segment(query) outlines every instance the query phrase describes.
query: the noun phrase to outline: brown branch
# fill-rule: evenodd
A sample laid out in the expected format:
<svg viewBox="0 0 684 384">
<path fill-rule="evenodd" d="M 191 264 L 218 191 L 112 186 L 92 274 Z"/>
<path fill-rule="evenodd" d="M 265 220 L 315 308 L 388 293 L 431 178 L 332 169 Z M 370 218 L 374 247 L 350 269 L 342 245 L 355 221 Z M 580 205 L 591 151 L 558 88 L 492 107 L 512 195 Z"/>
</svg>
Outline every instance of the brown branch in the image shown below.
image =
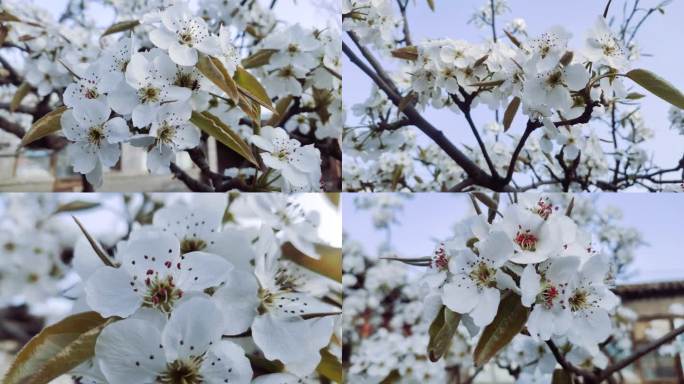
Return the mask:
<svg viewBox="0 0 684 384">
<path fill-rule="evenodd" d="M 565 358 L 558 348 L 552 340 L 548 340 L 546 343 L 549 347 L 556 360 L 567 373 L 579 375 L 589 382 L 594 383 L 596 382 L 596 376 L 591 372 L 584 370 L 580 368 L 576 367 L 568 361 Z"/>
<path fill-rule="evenodd" d="M 605 380 L 615 373 L 627 367 L 637 360 L 643 357 L 649 353 L 658 349 L 659 347 L 672 341 L 678 336 L 684 333 L 684 324 L 656 340 L 638 349 L 630 356 L 602 370 L 598 378 L 599 382 Z"/>
<path fill-rule="evenodd" d="M 471 160 L 450 141 L 446 137 L 443 132 L 437 129 L 431 124 L 412 106 L 408 106 L 401 112 L 417 127 L 429 137 L 451 158 L 479 185 L 488 187 L 493 185 L 492 178 Z M 351 49 L 344 41 L 343 44 L 343 51 L 347 57 L 369 77 L 370 77 L 397 107 L 401 101 L 401 97 L 394 89 L 394 85 L 390 86 L 383 80 L 381 76 L 366 65 Z"/>
<path fill-rule="evenodd" d="M 214 192 L 212 187 L 199 181 L 193 178 L 174 163 L 172 161 L 170 164 L 170 169 L 176 178 L 184 183 L 191 191 L 196 192 Z"/>
</svg>

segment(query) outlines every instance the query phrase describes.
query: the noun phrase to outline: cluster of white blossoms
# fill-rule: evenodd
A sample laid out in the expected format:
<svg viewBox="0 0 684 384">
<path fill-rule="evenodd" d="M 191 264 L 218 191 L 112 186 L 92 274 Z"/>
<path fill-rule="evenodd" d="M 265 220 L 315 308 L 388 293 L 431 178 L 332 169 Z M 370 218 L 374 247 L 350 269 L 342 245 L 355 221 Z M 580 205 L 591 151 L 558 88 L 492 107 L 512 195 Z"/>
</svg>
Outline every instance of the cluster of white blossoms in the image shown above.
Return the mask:
<svg viewBox="0 0 684 384">
<path fill-rule="evenodd" d="M 404 24 L 411 18 L 402 20 L 397 3 L 386 0 L 371 1 L 348 1 L 344 27 L 363 46 L 375 48 L 375 53 L 407 105 L 414 105 L 429 121 L 436 109 L 467 115 L 461 122 L 464 127 L 471 111 L 496 111 L 496 121 L 474 122 L 472 128 L 479 133 L 478 143 L 455 134 L 452 127 L 437 127 L 475 164 L 489 173 L 491 167 L 501 176 L 513 171 L 515 186 L 525 189 L 529 181 L 556 180 L 572 167 L 578 184 L 590 184 L 615 173 L 636 174 L 654 165 L 651 154 L 642 144 L 654 136 L 652 128 L 645 124 L 634 101 L 644 96 L 628 90 L 623 76 L 638 57 L 619 34 L 614 33 L 603 17 L 598 17 L 591 28 L 584 33 L 579 46 L 569 44 L 574 34 L 560 26 L 549 28 L 541 35 L 527 37 L 525 21 L 516 18 L 503 28 L 509 38 L 498 31 L 499 39 L 475 42 L 446 38 L 439 38 L 410 42 L 402 40 Z M 368 99 L 352 106 L 354 119 L 346 123 L 343 141 L 345 157 L 343 180 L 345 190 L 381 191 L 385 190 L 420 191 L 449 190 L 470 176 L 432 140 L 415 140 L 415 122 L 388 100 L 384 91 L 373 86 Z M 491 27 L 492 4 L 487 2 L 472 18 L 476 25 Z M 519 105 L 520 112 L 510 126 L 504 127 L 500 114 L 512 105 Z M 503 0 L 492 3 L 497 17 L 510 10 Z M 534 131 L 525 135 L 525 119 L 529 122 Z M 553 182 L 537 184 L 533 182 L 529 187 L 536 188 Z M 605 139 L 612 134 L 614 140 Z"/>
<path fill-rule="evenodd" d="M 202 146 L 207 137 L 191 119 L 194 113 L 207 112 L 215 116 L 247 142 L 254 142 L 257 147 L 249 149 L 260 154 L 269 173 L 263 184 L 287 191 L 317 191 L 321 189 L 321 153 L 315 145 L 336 141 L 341 135 L 344 112 L 342 108 L 339 51 L 339 31 L 333 27 L 320 30 L 278 23 L 272 10 L 263 8 L 254 2 L 203 1 L 198 13 L 184 1 L 174 2 L 157 0 L 145 2 L 116 2 L 112 5 L 123 33 L 109 33 L 98 40 L 84 25 L 59 24 L 38 8 L 23 9 L 25 4 L 10 2 L 1 8 L 22 21 L 9 24 L 7 41 L 27 52 L 25 70 L 20 74 L 46 103 L 56 104 L 55 95 L 63 94 L 62 102 L 69 109 L 61 115 L 61 130 L 69 142 L 67 153 L 75 172 L 82 173 L 96 188 L 102 185 L 103 173 L 120 162 L 122 144 L 142 148 L 147 154 L 147 168 L 153 174 L 168 174 L 179 153 Z M 273 100 L 277 111 L 264 121 L 273 126 L 259 129 L 261 114 L 258 106 L 248 117 L 246 103 L 236 101 L 200 72 L 201 57 L 210 57 L 220 61 L 229 77 L 237 77 L 236 71 L 244 64 L 265 88 L 269 103 Z M 227 176 L 254 176 L 254 165 L 234 170 L 219 170 Z M 40 102 L 27 97 L 28 102 Z"/>
<path fill-rule="evenodd" d="M 59 290 L 65 288 L 62 282 L 69 269 L 66 261 L 74 249 L 70 244 L 75 233 L 61 232 L 59 222 L 44 213 L 56 211 L 58 204 L 57 199 L 48 197 L 30 197 L 23 195 L 10 195 L 0 200 L 4 214 L 0 216 L 0 308 L 18 305 L 26 305 L 31 313 L 44 313 L 61 305 L 52 299 L 59 297 Z"/>
<path fill-rule="evenodd" d="M 435 289 L 442 302 L 447 308 L 468 318 L 475 327 L 482 328 L 491 323 L 496 315 L 503 295 L 519 294 L 522 305 L 531 309 L 526 326 L 532 338 L 543 341 L 565 337 L 571 343 L 595 354 L 599 352 L 598 344 L 607 339 L 611 332 L 610 312 L 619 304 L 619 300 L 610 290 L 614 275 L 610 259 L 593 248 L 592 237 L 547 198 L 541 198 L 537 201 L 523 201 L 508 206 L 502 213 L 502 219 L 490 223 L 482 214 L 463 220 L 457 227 L 457 236 L 443 243 L 437 248 L 430 264 L 430 272 L 426 277 L 426 283 Z"/>
<path fill-rule="evenodd" d="M 394 372 L 398 373 L 403 380 L 445 382 L 447 375 L 446 368 L 460 367 L 465 370 L 473 364 L 469 356 L 471 349 L 464 333 L 454 337 L 447 360 L 433 363 L 426 359 L 425 353 L 428 343 L 427 330 L 433 314 L 421 303 L 422 291 L 419 281 L 413 280 L 402 265 L 393 262 L 373 260 L 365 254 L 360 244 L 353 240 L 345 239 L 343 247 L 343 280 L 345 296 L 343 320 L 344 344 L 350 351 L 350 366 L 348 370 L 348 380 L 364 382 L 380 382 Z"/>
<path fill-rule="evenodd" d="M 196 384 L 203 383 L 284 383 L 319 382 L 318 368 L 324 353 L 335 359 L 341 359 L 341 310 L 341 304 L 329 298 L 342 294 L 339 283 L 286 259 L 283 244 L 289 243 L 306 258 L 320 259 L 315 245 L 323 242 L 318 233 L 318 211 L 302 208 L 303 195 L 254 194 L 187 199 L 161 195 L 150 198 L 129 197 L 123 211 L 135 218 L 124 238 L 118 229 L 99 246 L 74 232 L 60 242 L 58 225 L 51 225 L 52 233 L 38 225 L 39 232 L 17 238 L 12 231 L 2 232 L 3 259 L 0 281 L 2 305 L 22 304 L 41 294 L 44 302 L 49 292 L 54 298 L 63 294 L 74 301 L 71 314 L 94 311 L 107 320 L 95 343 L 95 355 L 68 373 L 82 381 L 93 384 L 156 383 Z M 23 213 L 35 200 L 18 197 L 4 212 Z M 63 211 L 92 208 L 80 202 L 62 205 Z M 36 207 L 36 215 L 43 220 L 51 217 L 44 204 Z M 37 223 L 26 215 L 10 214 L 24 224 Z M 69 248 L 69 262 L 61 262 L 59 250 Z M 57 321 L 67 313 L 62 312 L 50 318 L 50 322 Z M 56 198 L 51 200 L 52 210 L 59 208 Z M 60 281 L 69 280 L 69 287 L 59 286 Z M 19 227 L 15 221 L 2 224 Z M 59 242 L 71 245 L 60 249 Z M 281 368 L 262 368 L 276 364 Z"/>
<path fill-rule="evenodd" d="M 345 295 L 343 335 L 350 354 L 348 376 L 360 381 L 378 383 L 397 374 L 417 381 L 448 382 L 455 379 L 454 372 L 464 381 L 477 372 L 473 359 L 473 354 L 486 326 L 491 324 L 500 308 L 501 300 L 511 295 L 519 296 L 517 304 L 529 314 L 523 328 L 527 330 L 516 335 L 509 344 L 494 357 L 496 365 L 510 372 L 518 383 L 548 382 L 559 365 L 546 341 L 552 341 L 572 364 L 583 369 L 606 368 L 610 359 L 623 358 L 633 351 L 630 335 L 637 317 L 633 311 L 619 305 L 619 300 L 610 290 L 616 274 L 628 273 L 634 250 L 643 243 L 639 233 L 621 223 L 621 215 L 614 207 L 596 211 L 593 199 L 569 195 L 551 194 L 545 198 L 535 195 L 520 195 L 521 201 L 499 208 L 500 214 L 490 223 L 485 215 L 474 214 L 455 225 L 453 238 L 439 244 L 432 257 L 404 260 L 421 268 L 414 271 L 393 260 L 380 260 L 366 252 L 360 243 L 349 237 L 344 237 L 343 282 Z M 430 326 L 444 307 L 460 315 L 460 322 L 443 357 L 434 363 L 428 353 Z M 393 217 L 399 217 L 402 207 L 412 202 L 389 201 L 382 194 L 361 199 L 357 205 L 358 209 L 377 211 L 394 211 Z M 391 235 L 387 234 L 388 244 L 379 245 L 378 256 L 392 258 L 401 251 L 392 248 Z M 378 230 L 390 232 L 397 220 L 373 223 Z M 564 213 L 571 203 L 573 207 L 569 217 Z"/>
</svg>

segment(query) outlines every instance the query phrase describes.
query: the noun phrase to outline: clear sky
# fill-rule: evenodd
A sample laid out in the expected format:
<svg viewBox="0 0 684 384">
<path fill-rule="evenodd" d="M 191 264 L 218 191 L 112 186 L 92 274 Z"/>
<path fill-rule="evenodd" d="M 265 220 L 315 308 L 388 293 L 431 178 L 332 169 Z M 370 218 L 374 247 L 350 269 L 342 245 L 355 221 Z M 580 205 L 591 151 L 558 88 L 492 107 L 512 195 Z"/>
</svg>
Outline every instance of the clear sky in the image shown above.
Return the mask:
<svg viewBox="0 0 684 384">
<path fill-rule="evenodd" d="M 684 25 L 681 18 L 684 13 L 684 0 L 675 0 L 667 8 L 664 17 L 657 13 L 646 22 L 639 33 L 637 41 L 645 55 L 632 66 L 651 70 L 667 80 L 680 89 L 684 89 L 684 72 L 681 67 L 684 56 L 681 39 L 684 34 Z M 606 1 L 599 0 L 549 1 L 508 0 L 511 11 L 496 21 L 499 29 L 508 21 L 520 17 L 526 20 L 529 36 L 535 36 L 555 25 L 561 25 L 574 34 L 570 46 L 581 47 L 585 33 L 603 11 Z M 431 12 L 424 0 L 419 0 L 409 6 L 409 22 L 414 43 L 423 39 L 447 37 L 475 42 L 479 42 L 491 37 L 491 29 L 479 29 L 475 25 L 467 23 L 474 11 L 489 1 L 479 0 L 436 0 L 436 12 Z M 667 114 L 670 105 L 636 86 L 634 90 L 647 95 L 642 101 L 642 112 L 648 126 L 655 130 L 655 136 L 645 148 L 655 151 L 654 157 L 657 164 L 668 168 L 674 166 L 681 157 L 684 147 L 684 137 L 669 129 Z M 371 81 L 343 56 L 344 100 L 348 108 L 368 98 Z M 475 143 L 462 115 L 455 115 L 451 112 L 429 110 L 424 114 L 436 127 L 444 131 L 447 136 L 455 142 Z M 473 113 L 476 126 L 481 127 L 494 120 L 493 114 L 486 106 Z M 625 0 L 613 0 L 610 13 L 619 21 Z M 510 132 L 522 133 L 521 120 L 518 116 Z M 661 2 L 656 0 L 641 0 L 645 7 L 652 6 Z M 416 129 L 422 139 L 429 139 Z"/>
<path fill-rule="evenodd" d="M 615 206 L 623 212 L 622 225 L 639 229 L 647 245 L 639 248 L 631 268 L 635 273 L 628 278 L 628 282 L 641 282 L 663 280 L 684 280 L 684 253 L 681 241 L 682 230 L 681 226 L 684 209 L 684 194 L 659 194 L 631 193 L 611 194 L 606 193 L 598 195 L 595 208 L 602 209 L 608 206 Z M 442 240 L 450 238 L 454 224 L 471 212 L 471 205 L 466 194 L 448 193 L 418 193 L 405 203 L 403 212 L 399 216 L 399 224 L 392 227 L 392 240 L 394 249 L 401 253 L 400 257 L 417 257 L 430 255 L 434 248 L 435 239 Z M 385 233 L 374 229 L 369 211 L 359 211 L 355 209 L 353 202 L 355 194 L 345 193 L 342 201 L 343 227 L 349 238 L 361 242 L 366 252 L 372 255 L 385 238 Z"/>
</svg>

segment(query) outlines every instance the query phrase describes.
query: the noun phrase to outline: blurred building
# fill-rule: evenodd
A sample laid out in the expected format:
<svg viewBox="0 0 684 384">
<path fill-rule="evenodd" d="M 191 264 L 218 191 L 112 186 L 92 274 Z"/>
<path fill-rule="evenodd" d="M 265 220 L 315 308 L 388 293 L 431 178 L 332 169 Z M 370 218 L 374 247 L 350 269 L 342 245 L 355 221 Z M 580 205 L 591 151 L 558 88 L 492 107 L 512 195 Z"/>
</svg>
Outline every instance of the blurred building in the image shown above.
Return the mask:
<svg viewBox="0 0 684 384">
<path fill-rule="evenodd" d="M 676 304 L 684 305 L 684 280 L 652 283 L 619 285 L 614 292 L 621 297 L 623 305 L 637 313 L 638 319 L 633 331 L 632 341 L 636 349 L 648 343 L 652 340 L 665 334 L 684 323 L 683 315 L 676 315 L 671 312 L 671 305 Z M 684 383 L 684 376 L 682 362 L 681 350 L 677 353 L 666 354 L 659 351 L 648 353 L 644 358 L 637 360 L 632 367 L 638 378 L 639 383 L 659 384 L 674 383 Z"/>
</svg>

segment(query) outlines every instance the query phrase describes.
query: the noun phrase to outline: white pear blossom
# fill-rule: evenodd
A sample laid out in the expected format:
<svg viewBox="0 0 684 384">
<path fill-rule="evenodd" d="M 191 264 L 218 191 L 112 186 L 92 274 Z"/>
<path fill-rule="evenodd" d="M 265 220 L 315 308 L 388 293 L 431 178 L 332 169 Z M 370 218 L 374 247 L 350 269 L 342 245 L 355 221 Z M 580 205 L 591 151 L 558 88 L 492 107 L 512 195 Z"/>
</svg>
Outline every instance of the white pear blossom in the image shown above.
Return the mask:
<svg viewBox="0 0 684 384">
<path fill-rule="evenodd" d="M 69 109 L 60 117 L 62 130 L 67 139 L 71 142 L 67 149 L 74 171 L 85 174 L 89 182 L 96 186 L 100 186 L 102 182 L 103 167 L 110 167 L 115 165 L 120 156 L 120 149 L 119 144 L 127 139 L 130 134 L 126 122 L 120 117 L 110 118 L 111 110 L 106 104 L 93 100 L 83 100 L 78 109 Z"/>
<path fill-rule="evenodd" d="M 285 180 L 290 184 L 296 187 L 302 187 L 306 186 L 315 187 L 319 180 L 311 180 L 309 176 L 319 172 L 321 164 L 320 151 L 311 144 L 303 146 L 297 140 L 291 139 L 285 130 L 281 128 L 274 128 L 270 126 L 263 126 L 260 133 L 261 134 L 252 136 L 251 141 L 255 145 L 266 152 L 261 152 L 261 157 L 265 165 L 280 172 Z"/>
<path fill-rule="evenodd" d="M 554 219 L 546 220 L 543 214 L 534 213 L 525 209 L 518 205 L 511 205 L 506 209 L 503 219 L 498 225 L 500 229 L 506 233 L 514 245 L 515 249 L 515 254 L 510 260 L 516 263 L 523 264 L 537 263 L 542 262 L 561 250 L 563 244 L 561 239 L 560 232 L 561 227 L 558 221 Z"/>
<path fill-rule="evenodd" d="M 198 51 L 203 53 L 212 55 L 218 51 L 219 45 L 219 41 L 217 37 L 210 34 L 206 22 L 201 18 L 193 15 L 184 3 L 166 8 L 161 14 L 162 26 L 150 32 L 150 40 L 158 47 L 165 50 L 168 50 L 171 60 L 177 64 L 185 66 L 192 66 L 196 64 L 198 60 Z"/>
<path fill-rule="evenodd" d="M 592 29 L 589 30 L 586 39 L 586 46 L 584 53 L 588 59 L 598 65 L 603 64 L 622 71 L 628 67 L 628 61 L 625 52 L 617 38 L 613 34 L 608 25 L 603 17 L 598 17 Z"/>
<path fill-rule="evenodd" d="M 293 244 L 298 250 L 311 257 L 320 258 L 314 244 L 323 243 L 318 234 L 318 229 L 320 222 L 319 214 L 315 211 L 305 211 L 302 204 L 287 196 L 272 194 L 260 194 L 258 195 L 252 195 L 247 197 L 247 203 L 251 209 L 262 221 L 262 225 L 266 225 L 272 228 L 276 233 L 277 239 L 282 243 L 289 242 Z"/>
<path fill-rule="evenodd" d="M 226 284 L 217 290 L 213 297 L 227 318 L 231 318 L 222 331 L 226 334 L 240 334 L 250 328 L 255 343 L 269 360 L 280 360 L 289 372 L 301 377 L 313 372 L 320 360 L 319 350 L 328 345 L 333 332 L 334 320 L 331 315 L 338 313 L 337 309 L 299 290 L 303 282 L 279 266 L 277 243 L 269 227 L 262 227 L 256 246 L 256 255 L 254 275 L 235 270 Z M 307 315 L 314 318 L 302 318 Z"/>
<path fill-rule="evenodd" d="M 533 307 L 527 323 L 528 329 L 531 335 L 542 340 L 548 340 L 554 335 L 564 335 L 570 325 L 571 317 L 570 306 L 568 302 L 569 292 L 568 284 L 577 272 L 580 264 L 580 258 L 569 256 L 567 257 L 552 258 L 540 263 L 537 270 L 533 264 L 527 264 L 520 278 L 520 285 L 522 304 L 528 307 Z"/>
<path fill-rule="evenodd" d="M 154 50 L 144 53 L 134 53 L 126 68 L 126 81 L 132 88 L 120 88 L 109 95 L 109 102 L 113 110 L 124 115 L 132 114 L 133 126 L 141 128 L 150 125 L 155 119 L 162 103 L 177 102 L 185 102 L 192 96 L 189 89 L 173 85 L 176 77 L 176 66 L 163 51 Z"/>
<path fill-rule="evenodd" d="M 196 147 L 200 144 L 200 132 L 198 128 L 189 122 L 192 111 L 190 105 L 186 103 L 171 103 L 163 105 L 159 110 L 157 117 L 151 124 L 148 137 L 152 142 L 148 147 L 147 162 L 147 166 L 150 172 L 157 174 L 164 174 L 170 172 L 169 168 L 170 162 L 175 160 L 176 155 L 179 151 Z"/>
<path fill-rule="evenodd" d="M 225 321 L 223 315 L 209 299 L 201 297 L 194 297 L 182 303 L 173 312 L 168 320 L 158 311 L 142 310 L 132 317 L 109 325 L 102 331 L 97 340 L 95 351 L 101 371 L 110 384 L 140 383 L 145 384 L 163 383 L 174 384 L 219 384 L 228 383 L 247 384 L 251 382 L 252 374 L 251 366 L 242 348 L 233 342 L 221 339 L 221 328 L 216 325 Z"/>
<path fill-rule="evenodd" d="M 442 296 L 442 301 L 451 310 L 458 313 L 466 313 L 470 315 L 477 326 L 482 327 L 490 323 L 496 315 L 500 299 L 500 292 L 497 288 L 498 281 L 503 279 L 501 267 L 513 254 L 513 245 L 505 233 L 500 231 L 494 231 L 487 238 L 475 244 L 474 249 L 467 248 L 458 250 L 452 254 L 448 263 L 448 268 L 451 275 L 447 283 L 443 285 Z"/>
<path fill-rule="evenodd" d="M 572 314 L 572 320 L 568 337 L 572 342 L 593 352 L 598 349 L 597 344 L 605 340 L 610 335 L 611 327 L 609 312 L 620 302 L 606 283 L 610 270 L 610 266 L 605 257 L 599 254 L 592 257 L 583 264 L 580 270 L 568 284 L 568 304 Z"/>
<path fill-rule="evenodd" d="M 120 249 L 121 265 L 117 267 L 102 266 L 91 275 L 85 285 L 86 299 L 89 306 L 104 316 L 128 317 L 141 307 L 151 307 L 167 313 L 172 311 L 177 302 L 189 293 L 200 292 L 207 288 L 215 287 L 224 282 L 233 265 L 220 256 L 203 252 L 193 252 L 181 254 L 179 241 L 174 235 L 151 231 L 140 235 L 132 239 Z"/>
</svg>

